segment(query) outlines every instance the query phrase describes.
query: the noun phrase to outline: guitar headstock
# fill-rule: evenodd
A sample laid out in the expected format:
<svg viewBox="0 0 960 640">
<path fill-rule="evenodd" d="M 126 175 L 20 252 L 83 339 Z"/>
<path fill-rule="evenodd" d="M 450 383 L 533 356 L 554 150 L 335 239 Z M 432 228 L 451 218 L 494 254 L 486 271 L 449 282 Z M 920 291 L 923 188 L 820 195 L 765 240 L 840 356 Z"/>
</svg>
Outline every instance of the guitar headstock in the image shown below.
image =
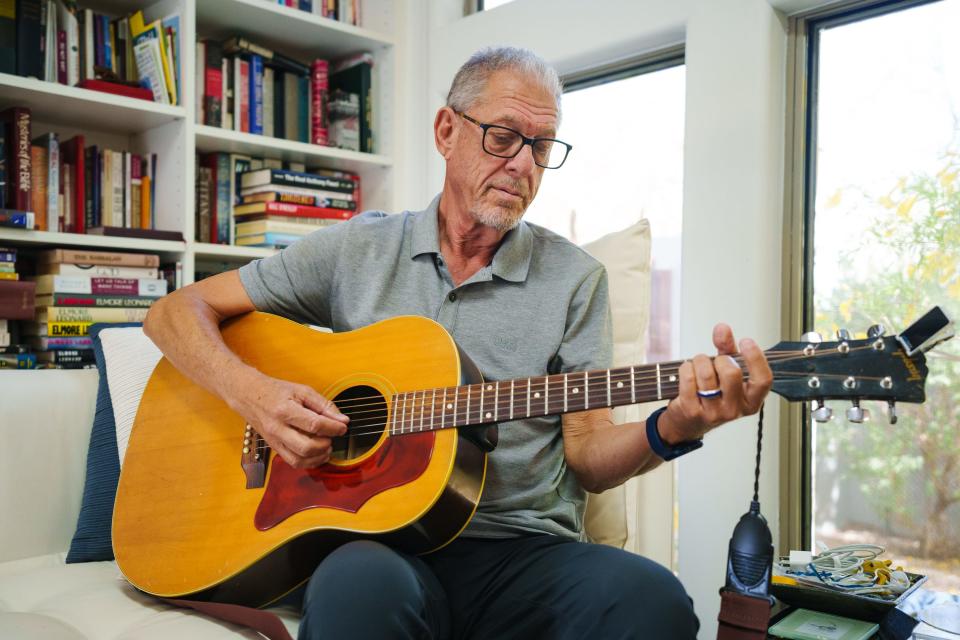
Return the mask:
<svg viewBox="0 0 960 640">
<path fill-rule="evenodd" d="M 888 402 L 891 423 L 896 422 L 895 402 L 922 403 L 925 398 L 924 386 L 928 371 L 924 352 L 952 336 L 952 323 L 938 306 L 897 336 L 884 336 L 884 328 L 880 325 L 871 326 L 865 339 L 852 339 L 846 330 L 839 330 L 836 342 L 823 342 L 818 334 L 805 334 L 799 342 L 780 342 L 766 353 L 774 374 L 773 391 L 791 401 L 814 401 L 813 418 L 818 421 L 827 421 L 833 412 L 823 404 L 825 400 L 847 399 L 853 403 L 846 416 L 852 422 L 862 422 L 867 415 L 860 405 L 862 399 Z"/>
</svg>

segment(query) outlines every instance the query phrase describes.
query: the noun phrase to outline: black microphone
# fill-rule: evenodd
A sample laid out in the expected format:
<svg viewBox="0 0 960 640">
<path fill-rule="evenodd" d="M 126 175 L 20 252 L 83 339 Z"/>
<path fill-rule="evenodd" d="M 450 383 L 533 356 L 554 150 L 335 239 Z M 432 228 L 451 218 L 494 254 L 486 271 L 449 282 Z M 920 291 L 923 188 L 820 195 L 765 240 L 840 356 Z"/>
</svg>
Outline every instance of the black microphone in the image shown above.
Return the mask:
<svg viewBox="0 0 960 640">
<path fill-rule="evenodd" d="M 760 506 L 758 500 L 752 500 L 749 511 L 742 516 L 736 526 L 729 543 L 725 589 L 740 594 L 769 600 L 774 549 L 772 543 L 772 536 L 766 520 L 760 512 Z"/>
</svg>

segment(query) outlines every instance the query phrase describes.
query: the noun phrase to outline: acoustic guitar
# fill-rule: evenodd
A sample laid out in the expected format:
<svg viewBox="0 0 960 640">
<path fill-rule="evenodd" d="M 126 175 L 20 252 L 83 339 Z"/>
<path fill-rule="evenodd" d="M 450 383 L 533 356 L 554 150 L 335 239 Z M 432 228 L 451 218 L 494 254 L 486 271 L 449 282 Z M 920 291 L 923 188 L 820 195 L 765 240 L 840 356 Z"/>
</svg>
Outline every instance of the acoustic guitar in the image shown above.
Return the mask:
<svg viewBox="0 0 960 640">
<path fill-rule="evenodd" d="M 294 469 L 271 451 L 264 439 L 223 401 L 186 378 L 164 358 L 158 364 L 145 389 L 122 466 L 113 519 L 113 546 L 121 572 L 138 589 L 157 596 L 265 606 L 306 581 L 326 554 L 344 542 L 368 537 L 414 553 L 426 553 L 446 545 L 462 531 L 476 509 L 483 491 L 487 453 L 495 444 L 497 422 L 675 398 L 680 361 L 488 382 L 440 324 L 423 317 L 403 316 L 339 334 L 322 333 L 271 314 L 255 312 L 225 322 L 221 329 L 226 344 L 246 362 L 269 375 L 310 386 L 334 402 L 350 418 L 348 434 L 335 440 L 333 458 L 320 468 Z M 874 329 L 867 339 L 855 340 L 782 342 L 765 353 L 774 372 L 773 391 L 792 401 L 814 400 L 821 418 L 824 399 L 852 399 L 858 412 L 860 399 L 922 403 L 927 370 L 920 344 L 932 336 L 886 336 Z"/>
</svg>

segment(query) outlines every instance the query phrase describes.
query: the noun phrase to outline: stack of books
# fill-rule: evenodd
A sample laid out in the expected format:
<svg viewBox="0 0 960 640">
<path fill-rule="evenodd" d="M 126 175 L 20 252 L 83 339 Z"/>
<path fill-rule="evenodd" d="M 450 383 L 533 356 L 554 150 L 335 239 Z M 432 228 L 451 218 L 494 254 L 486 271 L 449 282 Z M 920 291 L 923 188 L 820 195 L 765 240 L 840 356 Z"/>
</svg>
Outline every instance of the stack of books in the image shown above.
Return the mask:
<svg viewBox="0 0 960 640">
<path fill-rule="evenodd" d="M 180 59 L 182 52 L 180 17 L 177 12 L 147 24 L 141 11 L 116 18 L 88 9 L 80 9 L 75 0 L 11 0 L 0 5 L 0 71 L 46 81 L 176 105 L 181 103 Z"/>
<path fill-rule="evenodd" d="M 316 170 L 310 173 L 266 168 L 241 174 L 240 186 L 241 204 L 233 208 L 237 245 L 280 248 L 288 246 L 314 230 L 350 219 L 359 210 L 359 176 L 334 170 Z"/>
<path fill-rule="evenodd" d="M 369 53 L 363 53 L 332 63 L 323 59 L 315 59 L 308 64 L 284 55 L 238 35 L 223 42 L 207 39 L 197 42 L 196 59 L 196 111 L 198 123 L 266 136 L 374 153 L 373 56 Z"/>
<path fill-rule="evenodd" d="M 37 261 L 37 275 L 30 278 L 36 283 L 36 314 L 33 322 L 21 323 L 21 330 L 27 341 L 37 352 L 37 360 L 50 366 L 69 368 L 89 366 L 94 363 L 89 327 L 95 323 L 143 322 L 152 303 L 167 293 L 168 282 L 158 277 L 159 255 L 121 252 L 106 252 L 61 248 L 39 253 Z"/>
<path fill-rule="evenodd" d="M 360 0 L 265 0 L 265 1 L 282 5 L 356 26 L 360 26 Z"/>
<path fill-rule="evenodd" d="M 63 141 L 53 132 L 31 139 L 31 112 L 26 107 L 11 107 L 0 113 L 0 225 L 47 231 L 115 235 L 110 233 L 110 228 L 137 229 L 143 232 L 136 236 L 154 237 L 155 217 L 157 154 L 138 154 L 86 144 L 82 134 Z"/>
<path fill-rule="evenodd" d="M 18 252 L 14 248 L 0 247 L 0 368 L 35 368 L 36 358 L 27 347 L 18 344 L 16 338 L 18 320 L 32 320 L 34 316 L 34 283 L 21 280 L 17 265 Z"/>
</svg>

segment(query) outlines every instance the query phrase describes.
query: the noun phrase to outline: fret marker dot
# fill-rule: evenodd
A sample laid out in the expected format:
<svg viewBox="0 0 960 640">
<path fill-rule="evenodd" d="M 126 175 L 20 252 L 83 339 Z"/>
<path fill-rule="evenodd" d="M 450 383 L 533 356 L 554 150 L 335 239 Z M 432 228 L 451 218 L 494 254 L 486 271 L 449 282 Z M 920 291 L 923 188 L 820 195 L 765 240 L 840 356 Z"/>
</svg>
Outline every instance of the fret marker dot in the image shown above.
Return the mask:
<svg viewBox="0 0 960 640">
<path fill-rule="evenodd" d="M 575 394 L 579 392 L 579 388 L 574 387 L 576 388 L 573 389 L 573 393 Z"/>
<path fill-rule="evenodd" d="M 622 382 L 618 382 L 617 384 L 617 388 L 622 388 L 624 385 L 624 383 Z"/>
<path fill-rule="evenodd" d="M 668 377 L 670 382 L 675 382 L 677 379 L 678 378 L 674 375 L 672 375 Z"/>
<path fill-rule="evenodd" d="M 485 415 L 486 418 L 488 419 L 492 417 L 492 413 L 488 412 Z"/>
<path fill-rule="evenodd" d="M 452 403 L 448 403 L 446 408 L 452 410 L 453 406 L 453 404 Z"/>
<path fill-rule="evenodd" d="M 535 392 L 534 395 L 535 398 L 539 398 L 540 397 L 540 393 L 539 392 Z"/>
<path fill-rule="evenodd" d="M 493 389 L 492 385 L 487 385 L 486 390 L 489 391 Z"/>
</svg>

